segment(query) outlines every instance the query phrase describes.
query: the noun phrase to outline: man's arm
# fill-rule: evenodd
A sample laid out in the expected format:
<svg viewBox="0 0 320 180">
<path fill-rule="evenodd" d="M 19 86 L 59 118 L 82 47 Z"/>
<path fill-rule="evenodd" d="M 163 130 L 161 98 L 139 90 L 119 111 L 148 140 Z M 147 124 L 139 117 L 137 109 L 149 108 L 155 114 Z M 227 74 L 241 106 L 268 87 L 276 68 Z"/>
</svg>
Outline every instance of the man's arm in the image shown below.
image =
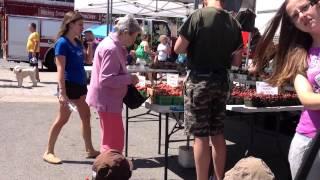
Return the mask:
<svg viewBox="0 0 320 180">
<path fill-rule="evenodd" d="M 242 50 L 236 50 L 233 54 L 232 60 L 231 65 L 232 63 L 232 66 L 240 67 L 242 63 Z"/>
<path fill-rule="evenodd" d="M 93 58 L 94 57 L 93 50 L 93 46 L 92 48 L 93 44 L 92 42 L 88 42 L 88 47 L 85 52 L 86 56 L 85 60 L 86 62 L 86 64 L 92 64 Z"/>
<path fill-rule="evenodd" d="M 242 63 L 242 58 L 243 44 L 243 40 L 241 30 L 240 24 L 236 21 L 235 20 L 235 25 L 237 25 L 237 29 L 239 30 L 234 32 L 236 33 L 237 31 L 237 40 L 235 45 L 235 49 L 232 55 L 232 60 L 231 65 L 238 67 L 240 67 Z"/>
<path fill-rule="evenodd" d="M 35 48 L 32 54 L 34 58 L 35 56 L 36 58 L 36 54 L 37 48 L 39 45 L 39 41 L 36 40 L 35 43 Z"/>
<path fill-rule="evenodd" d="M 35 45 L 34 48 L 32 55 L 34 57 L 36 57 L 36 53 L 38 48 L 40 39 L 39 35 L 34 35 L 34 40 L 33 40 Z"/>
<path fill-rule="evenodd" d="M 186 53 L 190 42 L 184 37 L 185 36 L 180 35 L 175 44 L 174 51 L 178 54 Z"/>
</svg>

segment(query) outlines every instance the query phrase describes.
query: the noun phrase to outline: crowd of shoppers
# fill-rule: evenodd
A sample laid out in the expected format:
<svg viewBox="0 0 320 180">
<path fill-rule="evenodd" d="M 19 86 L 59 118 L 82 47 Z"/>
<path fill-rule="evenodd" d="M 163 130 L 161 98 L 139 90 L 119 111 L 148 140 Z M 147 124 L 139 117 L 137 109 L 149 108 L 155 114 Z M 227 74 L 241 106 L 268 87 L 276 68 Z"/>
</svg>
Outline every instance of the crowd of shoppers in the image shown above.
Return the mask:
<svg viewBox="0 0 320 180">
<path fill-rule="evenodd" d="M 59 110 L 56 118 L 50 129 L 48 143 L 43 159 L 50 163 L 57 164 L 63 162 L 55 154 L 54 147 L 59 134 L 63 126 L 67 123 L 71 113 L 70 106 L 75 106 L 81 118 L 83 138 L 85 143 L 85 149 L 88 158 L 94 158 L 102 152 L 104 158 L 113 153 L 121 154 L 124 146 L 124 130 L 122 118 L 123 98 L 126 94 L 128 85 L 140 82 L 137 76 L 129 74 L 126 68 L 128 53 L 127 47 L 132 46 L 141 32 L 141 27 L 132 15 L 127 15 L 118 19 L 113 32 L 97 45 L 91 32 L 85 32 L 85 43 L 81 43 L 80 38 L 83 28 L 83 17 L 77 12 L 68 12 L 65 16 L 55 44 L 55 56 L 57 68 Z M 204 8 L 197 10 L 188 17 L 179 30 L 179 36 L 173 50 L 178 54 L 183 55 L 189 72 L 184 83 L 185 133 L 195 137 L 194 146 L 194 154 L 197 176 L 197 180 L 208 180 L 210 158 L 213 160 L 215 180 L 220 180 L 224 178 L 226 158 L 226 145 L 224 137 L 224 123 L 227 99 L 230 92 L 229 79 L 228 73 L 231 66 L 240 66 L 242 58 L 242 44 L 241 28 L 238 22 L 224 8 L 225 0 L 203 0 Z M 320 67 L 319 63 L 320 45 L 320 5 L 317 1 L 301 0 L 285 0 L 257 44 L 254 61 L 249 70 L 253 73 L 260 73 L 270 59 L 270 54 L 266 53 L 266 49 L 274 46 L 273 41 L 276 31 L 280 27 L 279 45 L 273 55 L 272 67 L 273 71 L 267 81 L 272 85 L 279 86 L 292 83 L 304 108 L 294 137 L 291 143 L 289 154 L 291 175 L 294 179 L 306 153 L 320 128 Z M 150 64 L 154 55 L 149 44 L 149 34 L 143 34 L 141 43 L 135 51 L 130 51 L 130 56 L 137 57 L 137 63 L 144 65 Z M 100 119 L 101 137 L 100 152 L 95 150 L 91 142 L 90 110 L 89 106 L 93 107 L 98 113 Z M 160 35 L 156 56 L 156 61 L 166 61 L 169 57 L 171 49 L 168 36 Z M 35 24 L 30 24 L 30 34 L 27 47 L 30 59 L 37 56 L 39 42 Z M 320 166 L 320 155 L 318 155 L 311 169 L 308 179 L 317 179 L 320 175 L 318 170 Z M 92 65 L 91 82 L 87 91 L 84 64 Z M 128 161 L 123 161 L 126 163 L 125 169 L 131 177 L 131 171 Z M 117 158 L 124 160 L 122 156 L 117 154 Z M 292 34 L 291 38 L 287 38 L 288 34 Z"/>
</svg>

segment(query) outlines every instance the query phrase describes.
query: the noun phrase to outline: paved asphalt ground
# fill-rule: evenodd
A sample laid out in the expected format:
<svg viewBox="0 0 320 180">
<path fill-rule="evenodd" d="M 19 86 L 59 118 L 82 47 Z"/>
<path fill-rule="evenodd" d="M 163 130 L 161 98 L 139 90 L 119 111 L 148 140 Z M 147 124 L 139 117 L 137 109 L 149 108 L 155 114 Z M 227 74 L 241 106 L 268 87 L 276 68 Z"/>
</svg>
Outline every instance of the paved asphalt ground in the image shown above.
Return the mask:
<svg viewBox="0 0 320 180">
<path fill-rule="evenodd" d="M 40 74 L 41 82 L 38 87 L 31 87 L 31 81 L 27 79 L 23 88 L 17 88 L 17 83 L 14 74 L 10 69 L 16 65 L 27 65 L 22 63 L 19 64 L 3 62 L 1 58 L 0 63 L 0 123 L 0 180 L 84 180 L 87 176 L 91 176 L 91 171 L 92 159 L 85 159 L 84 144 L 81 137 L 79 116 L 75 113 L 73 113 L 67 125 L 63 128 L 56 145 L 56 154 L 65 162 L 61 165 L 52 165 L 44 162 L 42 158 L 47 142 L 49 128 L 56 114 L 58 105 L 54 95 L 56 87 L 55 73 L 43 71 Z M 145 116 L 140 118 L 132 119 L 129 125 L 129 158 L 133 159 L 135 167 L 132 178 L 134 180 L 159 180 L 163 179 L 163 169 L 164 161 L 163 154 L 158 155 L 157 151 L 158 135 L 158 125 L 157 118 L 150 116 Z M 231 168 L 237 161 L 243 157 L 248 139 L 248 129 L 245 119 L 250 118 L 245 116 L 238 116 L 232 115 L 226 121 L 226 136 L 228 147 L 228 151 L 227 170 Z M 254 155 L 265 160 L 272 170 L 276 175 L 277 179 L 283 180 L 287 179 L 287 174 L 283 160 L 280 156 L 276 148 L 274 138 L 265 135 L 255 134 Z M 186 169 L 181 167 L 177 162 L 178 147 L 186 144 L 184 142 L 170 144 L 169 153 L 170 154 L 168 179 L 184 179 L 191 180 L 195 179 L 195 169 Z M 95 112 L 92 109 L 92 137 L 94 145 L 98 150 L 100 141 L 99 130 L 99 123 Z M 286 154 L 291 137 L 285 136 L 280 136 L 282 148 Z M 181 130 L 171 137 L 174 139 L 181 139 L 185 138 Z M 145 108 L 138 109 L 129 113 L 134 114 L 145 112 Z M 162 141 L 162 154 L 164 151 L 164 141 Z M 174 120 L 171 120 L 170 126 L 174 126 Z"/>
</svg>

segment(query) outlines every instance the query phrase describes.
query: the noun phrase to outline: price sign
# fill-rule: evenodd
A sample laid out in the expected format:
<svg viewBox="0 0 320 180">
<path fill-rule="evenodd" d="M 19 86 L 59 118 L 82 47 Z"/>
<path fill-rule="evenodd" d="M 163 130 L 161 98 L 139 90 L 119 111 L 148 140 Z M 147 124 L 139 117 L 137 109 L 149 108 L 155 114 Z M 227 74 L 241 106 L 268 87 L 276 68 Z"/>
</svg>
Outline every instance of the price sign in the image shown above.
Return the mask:
<svg viewBox="0 0 320 180">
<path fill-rule="evenodd" d="M 139 81 L 138 86 L 143 87 L 147 86 L 146 85 L 146 77 L 144 76 L 138 76 Z"/>
<path fill-rule="evenodd" d="M 178 87 L 179 85 L 179 75 L 177 74 L 173 74 L 167 73 L 167 84 L 172 87 Z"/>
<path fill-rule="evenodd" d="M 274 87 L 269 84 L 265 82 L 257 81 L 256 84 L 256 90 L 257 94 L 261 94 L 274 95 L 278 95 L 278 87 Z"/>
</svg>

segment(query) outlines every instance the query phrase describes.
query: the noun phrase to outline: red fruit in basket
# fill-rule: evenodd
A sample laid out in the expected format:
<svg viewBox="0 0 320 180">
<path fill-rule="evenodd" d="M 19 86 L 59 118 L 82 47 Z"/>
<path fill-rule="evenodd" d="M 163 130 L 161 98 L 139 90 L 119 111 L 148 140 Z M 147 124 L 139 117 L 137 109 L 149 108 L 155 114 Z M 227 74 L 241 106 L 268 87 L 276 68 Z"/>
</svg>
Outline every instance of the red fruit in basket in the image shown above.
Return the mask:
<svg viewBox="0 0 320 180">
<path fill-rule="evenodd" d="M 146 88 L 147 87 L 137 86 L 135 87 L 139 90 L 145 90 Z"/>
</svg>

